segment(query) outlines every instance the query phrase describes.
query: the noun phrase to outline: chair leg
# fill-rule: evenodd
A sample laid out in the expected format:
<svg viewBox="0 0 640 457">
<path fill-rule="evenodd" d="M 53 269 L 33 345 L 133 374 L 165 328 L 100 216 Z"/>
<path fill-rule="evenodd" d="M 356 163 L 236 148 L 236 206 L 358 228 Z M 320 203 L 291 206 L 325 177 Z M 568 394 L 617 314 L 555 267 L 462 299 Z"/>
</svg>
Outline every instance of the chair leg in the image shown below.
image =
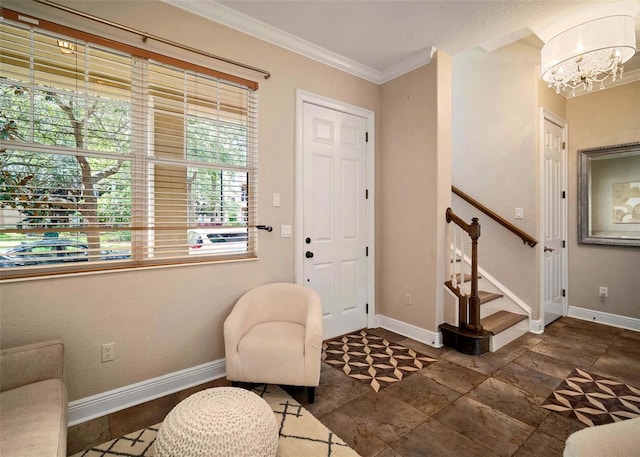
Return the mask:
<svg viewBox="0 0 640 457">
<path fill-rule="evenodd" d="M 308 398 L 308 402 L 309 404 L 313 404 L 315 400 L 315 387 L 308 387 L 307 390 Z"/>
</svg>

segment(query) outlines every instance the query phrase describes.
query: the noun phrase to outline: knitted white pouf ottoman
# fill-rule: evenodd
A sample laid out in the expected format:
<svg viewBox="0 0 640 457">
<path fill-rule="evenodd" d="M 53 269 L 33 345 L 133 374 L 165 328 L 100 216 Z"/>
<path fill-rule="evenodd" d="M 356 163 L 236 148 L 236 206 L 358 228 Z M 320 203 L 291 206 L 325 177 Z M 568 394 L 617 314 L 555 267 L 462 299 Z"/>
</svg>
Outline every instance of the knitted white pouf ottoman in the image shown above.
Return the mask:
<svg viewBox="0 0 640 457">
<path fill-rule="evenodd" d="M 278 427 L 273 411 L 261 397 L 245 389 L 230 387 L 219 387 L 205 390 L 192 395 L 174 407 L 160 426 L 155 443 L 155 457 L 276 457 L 278 446 Z"/>
</svg>

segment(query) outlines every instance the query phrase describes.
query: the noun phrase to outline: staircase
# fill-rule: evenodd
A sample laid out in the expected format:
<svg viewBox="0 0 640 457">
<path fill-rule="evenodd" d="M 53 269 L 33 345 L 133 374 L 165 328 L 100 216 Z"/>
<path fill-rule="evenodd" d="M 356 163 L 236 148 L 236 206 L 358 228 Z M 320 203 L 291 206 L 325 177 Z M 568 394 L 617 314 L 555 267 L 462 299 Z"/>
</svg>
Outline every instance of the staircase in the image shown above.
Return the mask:
<svg viewBox="0 0 640 457">
<path fill-rule="evenodd" d="M 443 336 L 443 344 L 463 353 L 477 355 L 487 352 L 493 352 L 528 332 L 531 310 L 526 304 L 522 303 L 497 281 L 485 272 L 479 272 L 477 246 L 480 235 L 480 226 L 476 217 L 469 225 L 448 208 L 447 213 L 447 222 L 452 223 L 449 238 L 451 248 L 450 271 L 449 280 L 444 283 L 446 292 L 444 323 L 439 326 Z M 466 237 L 471 241 L 471 258 L 465 255 Z"/>
</svg>

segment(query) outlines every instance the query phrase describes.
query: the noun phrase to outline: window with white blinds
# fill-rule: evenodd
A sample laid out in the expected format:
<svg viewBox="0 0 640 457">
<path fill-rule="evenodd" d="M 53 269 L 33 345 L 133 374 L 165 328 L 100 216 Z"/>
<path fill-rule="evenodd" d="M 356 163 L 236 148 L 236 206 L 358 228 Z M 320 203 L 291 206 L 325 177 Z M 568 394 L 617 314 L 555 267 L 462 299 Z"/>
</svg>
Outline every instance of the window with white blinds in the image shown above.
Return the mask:
<svg viewBox="0 0 640 457">
<path fill-rule="evenodd" d="M 255 257 L 257 146 L 256 142 L 257 96 L 253 88 L 213 76 L 144 57 L 6 20 L 0 21 L 0 276 L 4 278 L 80 271 Z"/>
</svg>

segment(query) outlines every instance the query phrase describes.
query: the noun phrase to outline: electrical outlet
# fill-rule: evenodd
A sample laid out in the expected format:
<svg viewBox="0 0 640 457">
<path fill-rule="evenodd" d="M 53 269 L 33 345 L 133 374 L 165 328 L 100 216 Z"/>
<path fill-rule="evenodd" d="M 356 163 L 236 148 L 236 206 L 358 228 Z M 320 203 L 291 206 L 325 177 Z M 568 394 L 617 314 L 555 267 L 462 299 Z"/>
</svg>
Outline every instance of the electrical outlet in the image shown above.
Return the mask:
<svg viewBox="0 0 640 457">
<path fill-rule="evenodd" d="M 599 296 L 603 298 L 607 298 L 608 296 L 608 287 L 600 286 L 599 289 Z"/>
<path fill-rule="evenodd" d="M 411 305 L 412 303 L 412 297 L 410 293 L 405 293 L 405 297 L 404 300 L 406 305 Z"/>
<path fill-rule="evenodd" d="M 102 363 L 112 361 L 114 360 L 114 343 L 107 343 L 102 345 L 102 357 L 101 359 Z"/>
</svg>

